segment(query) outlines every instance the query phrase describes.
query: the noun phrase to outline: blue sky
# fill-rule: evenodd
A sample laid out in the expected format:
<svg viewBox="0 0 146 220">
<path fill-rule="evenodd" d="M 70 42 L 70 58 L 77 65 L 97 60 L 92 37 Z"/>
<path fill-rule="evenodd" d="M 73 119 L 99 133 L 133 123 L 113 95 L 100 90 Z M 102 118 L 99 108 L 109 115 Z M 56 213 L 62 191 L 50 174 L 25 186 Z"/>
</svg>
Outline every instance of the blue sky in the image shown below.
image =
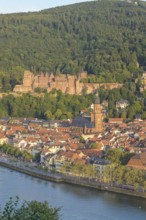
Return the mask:
<svg viewBox="0 0 146 220">
<path fill-rule="evenodd" d="M 20 12 L 37 11 L 48 8 L 50 8 L 63 5 L 67 5 L 82 2 L 89 1 L 91 0 L 0 0 L 0 13 L 7 13 Z"/>
</svg>

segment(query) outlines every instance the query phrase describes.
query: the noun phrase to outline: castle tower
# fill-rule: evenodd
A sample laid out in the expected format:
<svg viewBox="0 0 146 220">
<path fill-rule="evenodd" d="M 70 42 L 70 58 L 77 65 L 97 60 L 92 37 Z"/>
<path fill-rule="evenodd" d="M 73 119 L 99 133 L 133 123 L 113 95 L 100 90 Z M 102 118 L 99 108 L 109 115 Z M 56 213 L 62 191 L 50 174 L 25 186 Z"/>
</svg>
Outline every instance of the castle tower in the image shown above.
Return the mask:
<svg viewBox="0 0 146 220">
<path fill-rule="evenodd" d="M 23 80 L 23 84 L 21 85 L 16 85 L 13 91 L 16 92 L 22 92 L 24 93 L 31 92 L 33 91 L 32 84 L 33 86 L 34 76 L 30 71 L 25 71 L 24 74 Z"/>
<path fill-rule="evenodd" d="M 32 73 L 29 71 L 24 71 L 23 84 L 23 86 L 27 87 L 31 87 L 32 85 L 32 84 L 34 77 L 33 73 Z"/>
<path fill-rule="evenodd" d="M 95 132 L 101 132 L 103 129 L 102 113 L 102 108 L 100 102 L 99 94 L 97 92 L 96 95 L 94 102 L 94 107 L 93 111 L 91 115 L 91 121 L 94 127 L 93 130 Z"/>
</svg>

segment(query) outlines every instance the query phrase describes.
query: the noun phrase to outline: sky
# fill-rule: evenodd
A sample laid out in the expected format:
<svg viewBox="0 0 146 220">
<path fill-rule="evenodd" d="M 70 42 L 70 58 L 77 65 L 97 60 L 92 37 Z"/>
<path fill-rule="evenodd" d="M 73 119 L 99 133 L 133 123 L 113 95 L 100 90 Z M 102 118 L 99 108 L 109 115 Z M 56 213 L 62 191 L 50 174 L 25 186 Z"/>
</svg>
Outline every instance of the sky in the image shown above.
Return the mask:
<svg viewBox="0 0 146 220">
<path fill-rule="evenodd" d="M 39 11 L 43 9 L 51 8 L 59 6 L 73 4 L 81 2 L 89 1 L 91 0 L 0 0 L 0 13 L 4 14 L 7 13 L 23 12 L 34 11 Z"/>
</svg>

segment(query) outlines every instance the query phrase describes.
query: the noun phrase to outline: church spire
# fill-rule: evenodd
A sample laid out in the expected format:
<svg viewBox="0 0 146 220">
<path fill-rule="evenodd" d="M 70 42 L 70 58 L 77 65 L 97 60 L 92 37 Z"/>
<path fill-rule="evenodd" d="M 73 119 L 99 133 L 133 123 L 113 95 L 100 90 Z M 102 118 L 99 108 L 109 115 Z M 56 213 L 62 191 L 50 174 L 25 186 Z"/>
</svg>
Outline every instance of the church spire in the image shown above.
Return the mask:
<svg viewBox="0 0 146 220">
<path fill-rule="evenodd" d="M 97 90 L 96 95 L 94 101 L 94 108 L 91 116 L 92 120 L 91 118 L 93 124 L 94 128 L 93 127 L 94 132 L 102 132 L 103 128 L 102 117 L 102 107 L 100 101 L 100 99 L 98 91 Z"/>
<path fill-rule="evenodd" d="M 95 97 L 94 104 L 100 104 L 100 99 L 98 91 L 97 90 Z"/>
</svg>

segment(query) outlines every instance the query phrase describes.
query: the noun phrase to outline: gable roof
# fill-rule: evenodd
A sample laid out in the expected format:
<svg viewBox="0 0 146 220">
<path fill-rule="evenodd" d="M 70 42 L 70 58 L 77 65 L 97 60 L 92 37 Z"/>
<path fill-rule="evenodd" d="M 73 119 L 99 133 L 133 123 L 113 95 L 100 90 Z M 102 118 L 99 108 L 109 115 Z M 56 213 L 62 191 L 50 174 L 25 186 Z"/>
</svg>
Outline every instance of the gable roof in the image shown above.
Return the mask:
<svg viewBox="0 0 146 220">
<path fill-rule="evenodd" d="M 146 167 L 146 152 L 143 153 L 134 155 L 129 161 L 127 166 L 139 169 L 144 169 L 145 171 Z"/>
</svg>

